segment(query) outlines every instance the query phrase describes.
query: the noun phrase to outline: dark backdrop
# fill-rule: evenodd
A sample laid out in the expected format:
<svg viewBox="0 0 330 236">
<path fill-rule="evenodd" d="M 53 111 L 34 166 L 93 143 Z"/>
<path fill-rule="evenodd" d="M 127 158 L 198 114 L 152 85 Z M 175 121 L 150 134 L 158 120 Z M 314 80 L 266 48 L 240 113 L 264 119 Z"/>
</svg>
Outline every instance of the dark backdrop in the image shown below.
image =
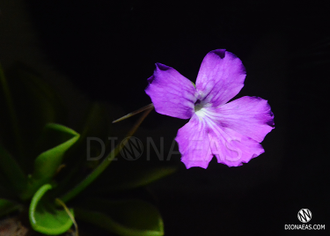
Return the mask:
<svg viewBox="0 0 330 236">
<path fill-rule="evenodd" d="M 150 99 L 144 92 L 146 80 L 153 72 L 155 62 L 160 62 L 173 67 L 189 79 L 195 81 L 201 60 L 211 50 L 223 47 L 240 57 L 247 69 L 246 83 L 238 97 L 246 95 L 263 97 L 268 100 L 275 115 L 276 128 L 262 142 L 266 152 L 242 167 L 230 168 L 212 161 L 207 170 L 196 168 L 185 170 L 182 163 L 180 172 L 152 186 L 159 200 L 159 207 L 164 218 L 166 235 L 297 235 L 321 235 L 322 232 L 296 232 L 284 230 L 284 224 L 298 224 L 297 213 L 299 209 L 307 207 L 313 212 L 312 223 L 326 224 L 330 228 L 329 213 L 329 126 L 328 119 L 329 101 L 328 94 L 330 38 L 328 23 L 329 11 L 325 4 L 314 1 L 273 1 L 242 1 L 238 0 L 224 1 L 188 1 L 184 3 L 177 1 L 111 1 L 105 0 L 76 2 L 60 0 L 56 1 L 28 1 L 29 8 L 46 56 L 58 71 L 68 76 L 73 83 L 92 100 L 101 100 L 120 105 L 126 113 L 150 103 Z M 153 113 L 141 127 L 146 130 L 163 137 L 164 126 L 174 139 L 177 129 L 186 122 Z M 172 161 L 178 162 L 178 156 Z"/>
</svg>

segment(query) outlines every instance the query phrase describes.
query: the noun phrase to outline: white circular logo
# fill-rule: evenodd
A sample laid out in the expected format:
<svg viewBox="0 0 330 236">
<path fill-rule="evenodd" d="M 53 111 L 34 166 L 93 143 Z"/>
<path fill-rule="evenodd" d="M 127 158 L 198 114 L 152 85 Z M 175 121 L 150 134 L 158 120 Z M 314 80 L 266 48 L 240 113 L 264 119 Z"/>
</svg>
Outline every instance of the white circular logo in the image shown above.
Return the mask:
<svg viewBox="0 0 330 236">
<path fill-rule="evenodd" d="M 299 210 L 297 216 L 299 221 L 303 223 L 308 223 L 312 218 L 312 213 L 309 209 L 305 208 L 301 208 L 303 209 Z"/>
</svg>

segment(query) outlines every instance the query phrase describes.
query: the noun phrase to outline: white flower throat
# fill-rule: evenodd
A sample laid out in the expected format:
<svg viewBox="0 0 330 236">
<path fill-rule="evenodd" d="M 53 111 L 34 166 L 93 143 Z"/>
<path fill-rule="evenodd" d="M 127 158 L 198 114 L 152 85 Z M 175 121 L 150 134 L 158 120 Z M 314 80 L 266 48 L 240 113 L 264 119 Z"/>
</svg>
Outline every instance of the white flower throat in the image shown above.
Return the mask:
<svg viewBox="0 0 330 236">
<path fill-rule="evenodd" d="M 208 106 L 206 102 L 205 104 L 205 101 L 197 99 L 197 100 L 194 105 L 194 111 L 196 115 L 200 118 L 205 118 L 203 117 L 207 116 L 207 108 Z"/>
</svg>

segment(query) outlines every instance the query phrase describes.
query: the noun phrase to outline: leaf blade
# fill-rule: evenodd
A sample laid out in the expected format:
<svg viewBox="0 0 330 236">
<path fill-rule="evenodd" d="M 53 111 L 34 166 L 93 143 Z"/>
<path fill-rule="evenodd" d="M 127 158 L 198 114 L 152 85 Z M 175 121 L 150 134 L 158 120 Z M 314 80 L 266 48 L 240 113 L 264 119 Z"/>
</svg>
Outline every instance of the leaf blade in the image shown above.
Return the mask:
<svg viewBox="0 0 330 236">
<path fill-rule="evenodd" d="M 26 176 L 23 171 L 19 165 L 9 152 L 0 144 L 0 157 L 1 155 L 0 162 L 0 169 L 6 178 L 6 179 L 10 184 L 10 185 L 15 192 L 19 193 L 24 190 L 27 184 L 27 180 Z"/>
<path fill-rule="evenodd" d="M 45 234 L 52 235 L 56 235 L 61 234 L 65 232 L 70 229 L 73 223 L 71 219 L 68 215 L 65 210 L 59 210 L 55 208 L 55 204 L 51 204 L 48 202 L 42 200 L 44 196 L 48 190 L 52 189 L 52 186 L 50 184 L 46 184 L 39 188 L 38 190 L 34 195 L 31 201 L 29 209 L 29 217 L 30 223 L 33 229 L 38 232 Z M 73 209 L 70 209 L 71 214 L 73 215 Z"/>
<path fill-rule="evenodd" d="M 151 204 L 144 201 L 134 199 L 126 200 L 114 201 L 95 199 L 88 202 L 93 203 L 88 209 L 80 208 L 75 208 L 76 218 L 89 222 L 110 232 L 123 236 L 160 236 L 164 235 L 164 228 L 162 219 L 157 209 Z M 86 203 L 85 206 L 90 204 Z"/>
<path fill-rule="evenodd" d="M 31 197 L 35 192 L 38 189 L 43 185 L 50 182 L 55 175 L 58 169 L 62 162 L 65 152 L 74 144 L 78 141 L 80 135 L 73 130 L 69 128 L 62 125 L 50 123 L 46 127 L 46 129 L 50 129 L 50 131 L 59 131 L 61 135 L 66 135 L 64 142 L 60 141 L 54 146 L 43 152 L 35 158 L 34 166 L 34 170 L 30 178 L 28 186 L 25 192 L 20 197 L 25 200 Z M 47 131 L 45 137 L 51 136 L 53 135 L 47 135 Z"/>
</svg>

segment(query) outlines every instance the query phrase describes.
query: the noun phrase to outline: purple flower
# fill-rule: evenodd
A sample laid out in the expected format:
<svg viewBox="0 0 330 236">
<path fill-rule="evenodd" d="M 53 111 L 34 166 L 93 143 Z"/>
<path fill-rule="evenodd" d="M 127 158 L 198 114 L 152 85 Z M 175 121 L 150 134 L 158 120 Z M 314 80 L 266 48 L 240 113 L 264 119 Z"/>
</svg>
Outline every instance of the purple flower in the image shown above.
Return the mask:
<svg viewBox="0 0 330 236">
<path fill-rule="evenodd" d="M 178 130 L 176 140 L 179 146 L 179 150 L 182 155 L 182 161 L 188 168 L 197 166 L 206 169 L 214 154 L 218 162 L 231 166 L 239 166 L 264 152 L 263 148 L 260 143 L 264 138 L 274 127 L 274 116 L 266 100 L 256 97 L 245 96 L 227 103 L 231 99 L 242 89 L 246 75 L 245 69 L 240 59 L 224 49 L 217 49 L 208 53 L 201 64 L 195 85 L 173 68 L 157 63 L 154 73 L 148 80 L 149 84 L 145 91 L 150 96 L 156 111 L 161 114 L 183 119 L 190 119 L 188 123 Z"/>
</svg>

